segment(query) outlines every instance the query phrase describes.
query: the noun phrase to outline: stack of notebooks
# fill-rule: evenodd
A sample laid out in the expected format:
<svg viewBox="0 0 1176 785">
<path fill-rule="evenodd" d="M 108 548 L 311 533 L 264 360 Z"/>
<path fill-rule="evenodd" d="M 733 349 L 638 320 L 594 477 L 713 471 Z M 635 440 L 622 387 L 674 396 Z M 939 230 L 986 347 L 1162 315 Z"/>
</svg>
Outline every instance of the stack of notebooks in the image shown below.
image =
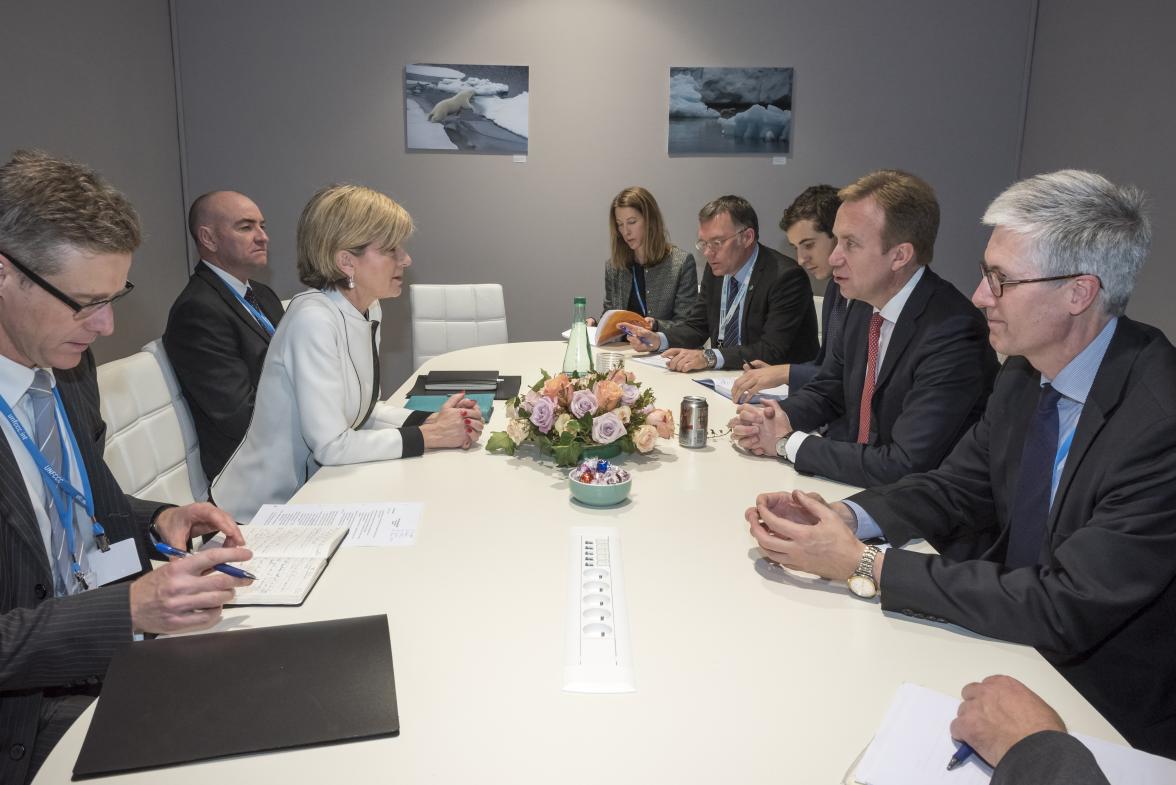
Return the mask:
<svg viewBox="0 0 1176 785">
<path fill-rule="evenodd" d="M 415 384 L 408 394 L 410 399 L 425 396 L 439 397 L 443 400 L 454 393 L 464 392 L 471 398 L 479 394 L 488 396 L 490 400 L 507 400 L 518 394 L 521 384 L 521 376 L 501 376 L 497 370 L 451 371 L 432 371 L 426 375 L 419 375 Z M 432 411 L 437 410 L 421 408 L 421 410 Z M 487 411 L 489 407 L 483 406 L 483 411 Z"/>
</svg>

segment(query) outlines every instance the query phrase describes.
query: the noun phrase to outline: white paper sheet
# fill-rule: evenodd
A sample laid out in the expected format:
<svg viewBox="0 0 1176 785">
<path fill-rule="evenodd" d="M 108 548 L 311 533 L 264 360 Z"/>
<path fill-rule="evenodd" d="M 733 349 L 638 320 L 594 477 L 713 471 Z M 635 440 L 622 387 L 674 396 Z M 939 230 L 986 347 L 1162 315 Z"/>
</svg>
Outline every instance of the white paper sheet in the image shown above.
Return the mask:
<svg viewBox="0 0 1176 785">
<path fill-rule="evenodd" d="M 732 391 L 734 384 L 738 377 L 728 376 L 729 377 L 695 379 L 696 382 L 714 390 L 728 399 L 732 399 Z M 767 399 L 784 400 L 790 392 L 787 384 L 761 390 L 751 399 L 751 403 L 757 403 Z"/>
<path fill-rule="evenodd" d="M 249 524 L 249 528 L 278 525 L 294 525 L 324 527 L 347 526 L 350 531 L 340 547 L 404 547 L 413 545 L 423 512 L 423 502 L 384 502 L 376 503 L 264 505 Z"/>
<path fill-rule="evenodd" d="M 957 712 L 960 699 L 906 682 L 899 687 L 875 737 L 858 765 L 854 779 L 863 785 L 988 785 L 993 770 L 975 755 L 949 773 L 945 765 L 959 746 L 950 737 L 949 727 Z M 1080 734 L 1073 735 L 1089 748 L 1112 785 L 1160 785 L 1176 782 L 1176 762 Z"/>
<path fill-rule="evenodd" d="M 636 362 L 660 368 L 668 368 L 668 360 L 663 354 L 638 354 L 629 358 L 630 361 Z"/>
</svg>

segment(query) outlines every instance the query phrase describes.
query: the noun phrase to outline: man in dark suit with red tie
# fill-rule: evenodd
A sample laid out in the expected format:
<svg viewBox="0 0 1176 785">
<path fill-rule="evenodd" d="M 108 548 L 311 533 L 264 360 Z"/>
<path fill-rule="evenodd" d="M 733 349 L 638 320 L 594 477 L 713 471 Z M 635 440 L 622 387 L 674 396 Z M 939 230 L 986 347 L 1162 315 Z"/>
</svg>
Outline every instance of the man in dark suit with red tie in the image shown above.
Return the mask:
<svg viewBox="0 0 1176 785">
<path fill-rule="evenodd" d="M 284 311 L 280 299 L 268 286 L 250 279 L 267 266 L 268 242 L 264 218 L 255 203 L 241 193 L 217 190 L 195 199 L 189 211 L 189 229 L 201 259 L 182 293 L 172 306 L 162 340 L 192 414 L 199 441 L 202 467 L 210 480 L 217 475 L 245 435 L 252 414 L 260 374 L 269 343 Z"/>
<path fill-rule="evenodd" d="M 798 471 L 861 486 L 895 481 L 910 473 L 935 468 L 982 412 L 997 368 L 982 314 L 952 285 L 929 269 L 939 222 L 939 206 L 932 188 L 918 177 L 896 170 L 882 170 L 867 175 L 840 191 L 841 203 L 832 229 L 838 243 L 829 258 L 833 279 L 850 301 L 841 338 L 826 346 L 827 359 L 811 381 L 780 404 L 743 405 L 732 425 L 739 444 L 753 453 L 790 460 Z"/>
<path fill-rule="evenodd" d="M 239 528 L 226 514 L 206 502 L 177 508 L 124 495 L 103 460 L 105 426 L 99 412 L 99 394 L 90 344 L 114 329 L 113 305 L 134 289 L 127 275 L 141 235 L 138 217 L 130 203 L 88 168 L 36 152 L 19 151 L 0 170 L 0 412 L 0 596 L 0 783 L 22 783 L 31 780 L 55 743 L 96 695 L 112 656 L 138 633 L 168 633 L 208 627 L 220 618 L 221 608 L 246 581 L 208 570 L 218 563 L 251 558 L 249 551 L 239 547 L 215 549 L 148 570 L 149 530 L 174 547 L 184 547 L 192 536 L 219 530 L 234 547 L 244 544 Z"/>
<path fill-rule="evenodd" d="M 848 583 L 851 591 L 866 599 L 880 594 L 882 608 L 921 618 L 958 624 L 983 635 L 1034 646 L 1131 744 L 1145 751 L 1176 758 L 1176 558 L 1176 350 L 1160 331 L 1123 315 L 1150 246 L 1150 229 L 1139 190 L 1115 185 L 1095 173 L 1068 170 L 1037 176 L 1011 186 L 988 207 L 983 222 L 993 227 L 973 301 L 986 312 L 992 346 L 1007 356 L 984 414 L 937 469 L 855 495 L 831 506 L 807 494 L 762 494 L 745 514 L 761 550 L 778 563 Z M 924 537 L 941 556 L 893 548 L 884 553 L 861 542 L 881 533 L 895 546 Z"/>
</svg>

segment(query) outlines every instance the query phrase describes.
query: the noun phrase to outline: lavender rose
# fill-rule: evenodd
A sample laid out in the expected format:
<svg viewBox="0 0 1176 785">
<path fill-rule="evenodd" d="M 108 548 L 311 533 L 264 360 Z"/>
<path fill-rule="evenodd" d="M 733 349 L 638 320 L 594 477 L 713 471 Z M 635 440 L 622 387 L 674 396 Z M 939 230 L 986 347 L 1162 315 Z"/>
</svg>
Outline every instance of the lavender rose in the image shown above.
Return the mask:
<svg viewBox="0 0 1176 785">
<path fill-rule="evenodd" d="M 555 417 L 555 404 L 551 399 L 544 396 L 539 396 L 534 402 L 531 408 L 530 420 L 539 431 L 545 434 L 549 433 L 553 425 Z"/>
<path fill-rule="evenodd" d="M 573 393 L 569 408 L 573 417 L 579 418 L 596 411 L 598 403 L 595 395 L 590 390 L 578 390 Z"/>
<path fill-rule="evenodd" d="M 599 444 L 608 444 L 614 442 L 625 434 L 625 426 L 615 412 L 609 412 L 593 419 L 592 432 L 592 440 Z"/>
<path fill-rule="evenodd" d="M 636 402 L 640 395 L 640 391 L 635 385 L 629 384 L 622 384 L 621 387 L 622 391 L 621 402 L 626 405 L 631 405 Z"/>
</svg>

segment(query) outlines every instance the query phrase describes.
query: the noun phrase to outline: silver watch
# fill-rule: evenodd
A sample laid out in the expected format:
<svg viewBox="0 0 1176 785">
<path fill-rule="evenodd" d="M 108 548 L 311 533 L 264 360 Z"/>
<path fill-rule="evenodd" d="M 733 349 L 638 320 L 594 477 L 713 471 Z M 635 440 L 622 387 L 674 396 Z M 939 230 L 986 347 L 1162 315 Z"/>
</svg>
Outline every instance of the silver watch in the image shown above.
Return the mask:
<svg viewBox="0 0 1176 785">
<path fill-rule="evenodd" d="M 714 369 L 717 364 L 717 356 L 713 349 L 707 348 L 703 350 L 704 358 L 707 364 L 707 369 Z"/>
<path fill-rule="evenodd" d="M 849 590 L 857 596 L 867 599 L 875 597 L 878 592 L 878 586 L 873 576 L 873 568 L 876 557 L 882 552 L 877 546 L 867 545 L 856 569 L 847 581 Z"/>
</svg>

